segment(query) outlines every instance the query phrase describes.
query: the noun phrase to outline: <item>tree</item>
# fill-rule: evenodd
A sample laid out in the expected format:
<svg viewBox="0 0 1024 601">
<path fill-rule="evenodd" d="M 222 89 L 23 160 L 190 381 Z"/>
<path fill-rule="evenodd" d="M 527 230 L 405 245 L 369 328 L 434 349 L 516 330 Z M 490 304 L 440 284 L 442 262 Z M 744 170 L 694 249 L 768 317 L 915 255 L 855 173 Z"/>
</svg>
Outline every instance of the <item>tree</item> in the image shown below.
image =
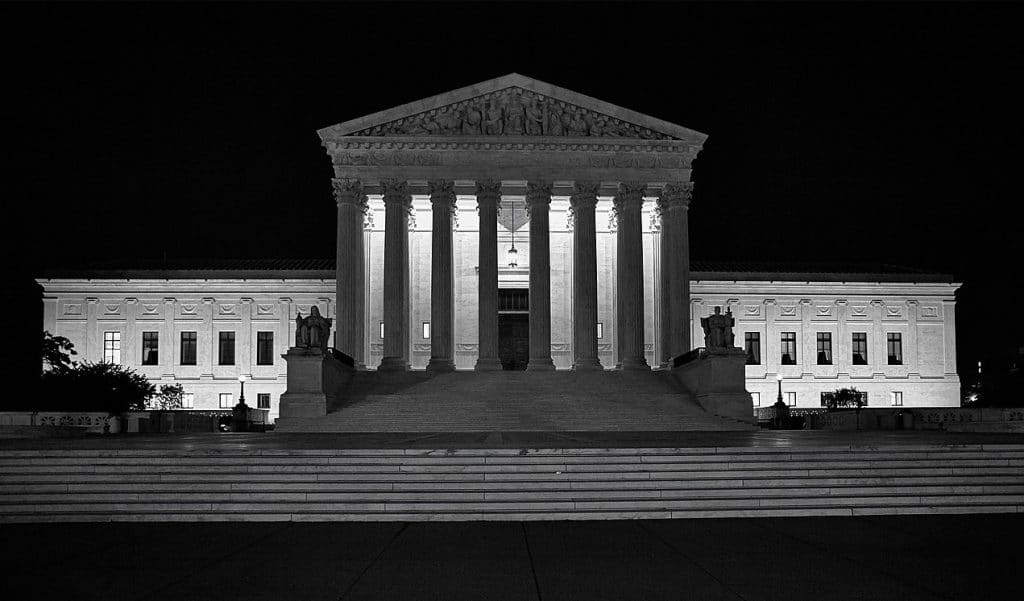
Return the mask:
<svg viewBox="0 0 1024 601">
<path fill-rule="evenodd" d="M 841 408 L 846 408 L 850 407 L 858 409 L 866 404 L 864 400 L 863 395 L 854 388 L 842 388 L 828 393 L 824 393 L 825 397 L 826 407 L 831 410 Z"/>
<path fill-rule="evenodd" d="M 65 337 L 52 335 L 48 331 L 44 331 L 42 335 L 42 360 L 45 366 L 51 371 L 61 371 L 73 368 L 78 364 L 70 358 L 77 354 L 71 341 Z"/>
<path fill-rule="evenodd" d="M 174 384 L 172 385 L 162 385 L 156 395 L 147 402 L 147 407 L 151 409 L 164 410 L 168 410 L 181 409 L 184 390 L 182 384 Z"/>
<path fill-rule="evenodd" d="M 64 411 L 103 411 L 114 413 L 144 410 L 147 402 L 156 392 L 156 387 L 142 375 L 118 364 L 85 362 L 69 368 L 59 369 L 44 373 L 42 377 L 42 409 Z"/>
</svg>

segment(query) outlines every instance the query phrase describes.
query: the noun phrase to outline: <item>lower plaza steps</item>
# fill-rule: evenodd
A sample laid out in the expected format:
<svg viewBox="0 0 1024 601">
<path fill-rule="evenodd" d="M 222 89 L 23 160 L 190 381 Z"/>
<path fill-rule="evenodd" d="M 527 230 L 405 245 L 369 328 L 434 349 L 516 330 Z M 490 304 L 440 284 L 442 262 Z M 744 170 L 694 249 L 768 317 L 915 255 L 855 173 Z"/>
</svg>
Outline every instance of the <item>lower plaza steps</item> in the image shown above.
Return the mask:
<svg viewBox="0 0 1024 601">
<path fill-rule="evenodd" d="M 528 432 L 551 431 L 756 431 L 754 424 L 711 414 L 702 409 L 688 393 L 682 391 L 669 373 L 660 371 L 630 372 L 608 370 L 579 373 L 571 371 L 541 372 L 506 371 L 486 372 L 463 371 L 434 375 L 423 372 L 357 372 L 337 393 L 339 400 L 331 404 L 326 418 L 278 418 L 276 429 L 282 432 L 479 432 L 483 431 Z"/>
<path fill-rule="evenodd" d="M 778 448 L 769 443 L 756 446 L 671 448 L 523 448 L 411 449 L 263 448 L 241 442 L 215 448 L 190 445 L 176 449 L 86 449 L 0 450 L 0 522 L 97 521 L 203 521 L 220 520 L 311 521 L 540 520 L 737 517 L 1024 512 L 1024 444 L 945 445 L 937 444 L 850 445 L 809 444 Z"/>
</svg>

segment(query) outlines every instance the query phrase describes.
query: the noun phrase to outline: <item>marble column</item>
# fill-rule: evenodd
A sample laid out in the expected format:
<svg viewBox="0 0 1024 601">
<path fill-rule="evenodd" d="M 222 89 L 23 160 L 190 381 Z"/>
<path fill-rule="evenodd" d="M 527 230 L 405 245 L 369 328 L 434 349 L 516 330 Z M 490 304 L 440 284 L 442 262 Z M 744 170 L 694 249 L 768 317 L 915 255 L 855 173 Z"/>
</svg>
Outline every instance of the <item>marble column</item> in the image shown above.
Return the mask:
<svg viewBox="0 0 1024 601">
<path fill-rule="evenodd" d="M 551 184 L 547 182 L 528 182 L 526 201 L 529 218 L 529 312 L 529 357 L 527 367 L 527 371 L 550 371 L 555 369 L 551 355 L 551 326 L 549 213 L 551 198 Z"/>
<path fill-rule="evenodd" d="M 669 284 L 670 314 L 669 354 L 670 358 L 689 352 L 693 347 L 690 335 L 690 270 L 688 228 L 688 209 L 692 194 L 692 182 L 683 182 L 667 185 L 662 194 L 667 200 L 668 217 L 671 245 L 669 253 L 671 257 L 671 272 Z"/>
<path fill-rule="evenodd" d="M 573 370 L 602 370 L 597 351 L 597 282 L 596 227 L 595 210 L 597 199 L 598 184 L 593 182 L 576 182 L 574 193 L 569 200 L 573 214 L 573 345 L 574 355 Z"/>
<path fill-rule="evenodd" d="M 409 257 L 408 224 L 411 198 L 405 181 L 389 180 L 382 183 L 386 213 L 385 222 L 384 277 L 383 293 L 384 299 L 383 315 L 384 319 L 384 349 L 383 356 L 378 371 L 403 371 L 409 369 Z"/>
<path fill-rule="evenodd" d="M 620 183 L 619 191 L 614 200 L 617 222 L 617 292 L 616 323 L 619 369 L 649 369 L 644 353 L 643 270 L 641 211 L 645 186 L 639 182 Z M 531 301 L 531 314 L 533 309 Z"/>
<path fill-rule="evenodd" d="M 669 215 L 669 205 L 671 198 L 667 189 L 663 189 L 657 200 L 656 209 L 659 219 L 659 298 L 658 361 L 663 368 L 668 367 L 673 356 L 672 330 L 673 320 L 671 311 L 673 298 L 671 289 L 674 272 L 673 268 L 674 264 L 672 230 Z"/>
<path fill-rule="evenodd" d="M 431 302 L 431 357 L 427 366 L 427 371 L 444 372 L 454 371 L 454 287 L 453 264 L 453 241 L 452 224 L 456 198 L 454 191 L 454 182 L 449 180 L 428 181 L 432 206 Z"/>
<path fill-rule="evenodd" d="M 337 204 L 336 281 L 336 295 L 335 348 L 352 358 L 357 369 L 364 369 L 365 363 L 364 348 L 365 326 L 365 272 L 364 217 L 368 202 L 360 181 L 352 179 L 333 179 L 332 183 Z"/>
<path fill-rule="evenodd" d="M 478 257 L 478 357 L 475 369 L 479 371 L 501 370 L 502 366 L 498 354 L 498 259 L 497 236 L 497 216 L 501 198 L 501 182 L 478 181 L 476 185 L 476 193 L 480 220 Z"/>
</svg>

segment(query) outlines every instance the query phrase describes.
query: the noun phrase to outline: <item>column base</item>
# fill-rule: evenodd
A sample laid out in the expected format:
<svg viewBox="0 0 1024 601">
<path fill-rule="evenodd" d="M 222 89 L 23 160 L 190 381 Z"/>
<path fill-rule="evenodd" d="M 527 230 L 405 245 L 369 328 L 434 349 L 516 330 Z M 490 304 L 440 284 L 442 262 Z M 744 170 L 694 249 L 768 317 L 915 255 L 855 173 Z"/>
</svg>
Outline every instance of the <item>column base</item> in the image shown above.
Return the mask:
<svg viewBox="0 0 1024 601">
<path fill-rule="evenodd" d="M 455 366 L 452 359 L 440 358 L 431 358 L 426 367 L 427 372 L 434 372 L 443 373 L 455 371 Z"/>
<path fill-rule="evenodd" d="M 625 371 L 632 370 L 640 370 L 649 371 L 651 368 L 647 363 L 645 358 L 641 357 L 636 358 L 625 358 L 617 365 L 617 369 Z"/>
<path fill-rule="evenodd" d="M 598 359 L 594 358 L 587 358 L 583 359 L 577 359 L 571 368 L 576 371 L 603 371 L 603 367 Z"/>
<path fill-rule="evenodd" d="M 548 358 L 530 358 L 527 364 L 526 371 L 554 371 L 555 367 L 551 358 L 547 357 Z"/>
<path fill-rule="evenodd" d="M 493 357 L 483 357 L 478 359 L 474 367 L 475 371 L 501 371 L 503 368 L 502 364 L 499 358 Z"/>
<path fill-rule="evenodd" d="M 384 357 L 377 369 L 377 371 L 409 371 L 409 362 L 401 357 Z"/>
</svg>

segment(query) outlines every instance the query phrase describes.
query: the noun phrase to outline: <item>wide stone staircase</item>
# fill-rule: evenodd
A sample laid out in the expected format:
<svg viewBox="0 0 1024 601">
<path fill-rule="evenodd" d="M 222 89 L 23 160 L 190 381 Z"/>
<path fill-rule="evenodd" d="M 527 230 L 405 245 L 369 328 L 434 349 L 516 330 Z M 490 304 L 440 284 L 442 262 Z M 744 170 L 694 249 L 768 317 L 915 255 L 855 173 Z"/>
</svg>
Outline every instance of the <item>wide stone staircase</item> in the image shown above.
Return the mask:
<svg viewBox="0 0 1024 601">
<path fill-rule="evenodd" d="M 571 520 L 585 519 L 668 518 L 1011 512 L 1024 511 L 1024 445 L 825 445 L 668 448 L 416 449 L 254 449 L 241 444 L 231 448 L 210 449 L 0 450 L 0 522 L 83 521 L 334 520 Z"/>
<path fill-rule="evenodd" d="M 285 418 L 277 420 L 276 429 L 285 432 L 348 432 L 625 431 L 725 431 L 756 430 L 753 424 L 714 415 L 704 411 L 666 372 L 625 372 L 608 370 L 601 372 L 457 372 L 433 376 L 423 372 L 389 373 L 357 372 L 338 390 L 325 418 Z"/>
</svg>

